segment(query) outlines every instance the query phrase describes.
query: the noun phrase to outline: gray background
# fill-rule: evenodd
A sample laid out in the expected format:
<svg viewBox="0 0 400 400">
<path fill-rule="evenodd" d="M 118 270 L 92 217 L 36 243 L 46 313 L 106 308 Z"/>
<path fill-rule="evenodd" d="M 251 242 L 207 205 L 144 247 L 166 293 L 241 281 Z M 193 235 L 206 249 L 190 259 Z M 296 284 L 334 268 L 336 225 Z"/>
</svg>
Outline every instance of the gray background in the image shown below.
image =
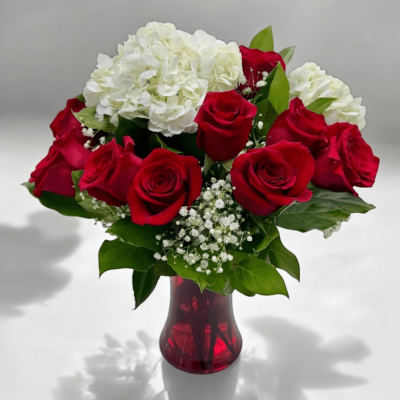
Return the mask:
<svg viewBox="0 0 400 400">
<path fill-rule="evenodd" d="M 288 69 L 293 69 L 308 60 L 314 61 L 329 73 L 349 84 L 355 97 L 363 96 L 363 104 L 367 106 L 367 126 L 362 133 L 369 142 L 400 143 L 398 131 L 399 124 L 397 116 L 399 105 L 398 86 L 396 70 L 400 62 L 399 41 L 400 37 L 398 23 L 400 15 L 400 2 L 396 0 L 165 0 L 1 0 L 0 17 L 0 85 L 1 89 L 0 116 L 16 114 L 17 119 L 26 114 L 44 115 L 50 118 L 63 107 L 66 99 L 80 93 L 90 73 L 95 68 L 97 53 L 102 52 L 111 56 L 116 54 L 117 44 L 122 42 L 148 21 L 173 22 L 178 28 L 192 33 L 200 28 L 223 40 L 248 45 L 255 33 L 269 25 L 273 25 L 277 50 L 293 45 L 297 46 L 295 55 Z"/>
<path fill-rule="evenodd" d="M 399 60 L 400 0 L 143 0 L 0 0 L 0 228 L 0 399 L 14 400 L 196 400 L 202 398 L 226 400 L 395 400 L 399 398 L 398 375 L 400 348 L 398 233 L 398 212 L 400 157 L 397 82 Z M 357 190 L 363 199 L 377 208 L 366 215 L 356 214 L 326 241 L 318 231 L 302 234 L 281 229 L 282 242 L 299 258 L 302 277 L 299 283 L 284 274 L 291 300 L 281 296 L 248 298 L 235 293 L 233 297 L 235 314 L 244 342 L 240 363 L 204 380 L 171 370 L 161 358 L 157 342 L 168 311 L 169 280 L 161 279 L 152 297 L 134 313 L 130 270 L 108 272 L 99 281 L 97 253 L 106 235 L 101 227 L 88 220 L 67 218 L 44 208 L 20 186 L 47 152 L 53 138 L 48 126 L 67 99 L 80 93 L 96 63 L 98 52 L 113 56 L 119 44 L 140 27 L 152 20 L 175 23 L 177 28 L 191 32 L 201 28 L 223 40 L 247 45 L 255 33 L 268 25 L 273 24 L 277 50 L 296 44 L 297 49 L 289 71 L 310 59 L 351 86 L 353 96 L 362 96 L 367 107 L 367 126 L 362 132 L 382 162 L 374 188 Z"/>
</svg>

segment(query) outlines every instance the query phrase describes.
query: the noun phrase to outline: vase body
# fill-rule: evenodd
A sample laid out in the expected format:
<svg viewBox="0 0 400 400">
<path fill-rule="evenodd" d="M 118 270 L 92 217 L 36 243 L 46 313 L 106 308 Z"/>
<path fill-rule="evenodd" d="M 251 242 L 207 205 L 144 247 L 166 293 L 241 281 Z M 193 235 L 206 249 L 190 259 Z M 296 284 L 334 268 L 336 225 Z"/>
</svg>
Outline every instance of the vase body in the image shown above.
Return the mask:
<svg viewBox="0 0 400 400">
<path fill-rule="evenodd" d="M 231 295 L 223 296 L 205 289 L 202 294 L 197 284 L 192 281 L 177 277 L 171 277 L 171 296 L 169 314 L 160 338 L 160 349 L 165 359 L 173 366 L 183 371 L 198 374 L 206 374 L 215 372 L 225 369 L 235 361 L 240 353 L 242 345 L 242 339 L 237 327 L 233 314 Z"/>
</svg>

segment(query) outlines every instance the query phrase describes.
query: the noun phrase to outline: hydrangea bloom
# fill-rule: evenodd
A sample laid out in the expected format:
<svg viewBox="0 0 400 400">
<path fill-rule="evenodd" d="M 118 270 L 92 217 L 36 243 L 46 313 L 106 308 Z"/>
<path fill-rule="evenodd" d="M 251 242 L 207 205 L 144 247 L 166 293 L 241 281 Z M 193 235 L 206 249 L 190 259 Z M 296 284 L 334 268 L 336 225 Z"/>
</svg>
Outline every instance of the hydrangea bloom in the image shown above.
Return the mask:
<svg viewBox="0 0 400 400">
<path fill-rule="evenodd" d="M 233 42 L 227 44 L 201 30 L 192 35 L 176 29 L 173 24 L 152 22 L 141 28 L 124 43 L 118 47 L 118 55 L 112 58 L 99 53 L 97 68 L 92 74 L 83 91 L 87 107 L 96 107 L 96 115 L 101 121 L 105 115 L 111 116 L 111 122 L 116 126 L 118 122 L 118 114 L 128 119 L 145 118 L 149 120 L 149 130 L 170 136 L 184 132 L 195 132 L 197 126 L 193 121 L 208 91 L 229 91 L 244 81 L 241 57 L 238 45 Z"/>
<path fill-rule="evenodd" d="M 303 102 L 305 106 L 310 104 L 317 99 L 321 97 L 329 97 L 337 99 L 324 111 L 325 120 L 329 125 L 338 122 L 347 122 L 357 125 L 360 130 L 364 128 L 366 123 L 365 118 L 366 108 L 361 105 L 362 97 L 355 98 L 351 95 L 350 88 L 340 80 L 327 74 L 316 64 L 312 62 L 306 62 L 304 65 L 292 71 L 289 76 L 290 90 L 290 98 L 299 97 Z"/>
</svg>

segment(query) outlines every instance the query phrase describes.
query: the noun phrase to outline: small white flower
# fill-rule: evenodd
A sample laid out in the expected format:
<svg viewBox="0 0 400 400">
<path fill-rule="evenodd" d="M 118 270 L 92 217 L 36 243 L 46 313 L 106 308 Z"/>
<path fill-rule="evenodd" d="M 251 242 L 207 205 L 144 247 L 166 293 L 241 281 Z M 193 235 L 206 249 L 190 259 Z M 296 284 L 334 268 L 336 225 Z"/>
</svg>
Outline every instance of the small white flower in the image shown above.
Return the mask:
<svg viewBox="0 0 400 400">
<path fill-rule="evenodd" d="M 207 244 L 203 243 L 200 245 L 201 250 L 205 251 L 209 249 L 209 246 Z"/>
<path fill-rule="evenodd" d="M 206 191 L 203 196 L 203 197 L 206 201 L 210 201 L 213 197 L 213 193 L 212 195 L 211 191 Z"/>
<path fill-rule="evenodd" d="M 209 254 L 208 253 L 204 253 L 203 256 L 204 259 L 208 259 L 209 258 Z"/>
<path fill-rule="evenodd" d="M 222 199 L 218 199 L 215 203 L 215 207 L 219 209 L 223 209 L 225 206 L 225 204 L 223 200 Z"/>
<path fill-rule="evenodd" d="M 194 237 L 198 237 L 199 235 L 199 231 L 195 229 L 192 229 L 191 231 L 191 235 Z"/>
<path fill-rule="evenodd" d="M 255 144 L 251 141 L 249 141 L 246 143 L 246 147 L 250 147 L 254 145 Z"/>
<path fill-rule="evenodd" d="M 211 274 L 211 270 L 208 269 L 204 272 L 208 275 L 210 275 Z"/>
<path fill-rule="evenodd" d="M 213 224 L 211 220 L 207 219 L 205 222 L 205 224 L 204 224 L 207 229 L 211 229 L 213 226 Z"/>
<path fill-rule="evenodd" d="M 264 123 L 261 121 L 259 121 L 257 125 L 260 130 L 262 130 Z"/>
<path fill-rule="evenodd" d="M 247 239 L 248 242 L 251 242 L 253 240 L 252 236 L 248 236 Z"/>
<path fill-rule="evenodd" d="M 207 260 L 203 260 L 200 262 L 200 266 L 204 269 L 205 269 L 207 268 L 209 263 L 208 262 Z"/>
<path fill-rule="evenodd" d="M 192 207 L 189 212 L 189 214 L 191 217 L 195 217 L 197 214 L 196 209 L 195 211 Z"/>
<path fill-rule="evenodd" d="M 202 272 L 202 268 L 201 267 L 197 267 L 196 270 L 198 272 Z"/>
<path fill-rule="evenodd" d="M 155 236 L 156 240 L 160 241 L 162 237 L 160 236 L 162 235 L 157 235 Z"/>
<path fill-rule="evenodd" d="M 185 236 L 184 239 L 186 242 L 190 242 L 191 240 L 190 236 Z"/>
<path fill-rule="evenodd" d="M 223 273 L 223 268 L 221 267 L 219 267 L 216 272 L 219 273 Z"/>
<path fill-rule="evenodd" d="M 263 80 L 261 80 L 256 83 L 256 87 L 260 88 L 266 86 L 266 82 Z"/>
<path fill-rule="evenodd" d="M 185 206 L 181 207 L 181 208 L 179 212 L 180 215 L 184 217 L 188 215 L 188 211 L 186 206 Z"/>
<path fill-rule="evenodd" d="M 251 93 L 251 89 L 250 87 L 246 87 L 242 92 L 243 95 L 247 95 Z"/>
<path fill-rule="evenodd" d="M 166 256 L 162 256 L 161 260 L 165 262 L 166 260 L 167 262 L 167 257 Z"/>
<path fill-rule="evenodd" d="M 170 244 L 169 240 L 165 240 L 167 239 L 163 240 L 162 245 L 163 243 L 163 247 L 169 247 L 170 245 Z"/>
<path fill-rule="evenodd" d="M 230 254 L 229 253 L 227 257 L 229 261 L 232 261 L 233 260 L 233 256 Z"/>
<path fill-rule="evenodd" d="M 198 238 L 201 243 L 205 242 L 206 241 L 206 237 L 204 235 L 200 235 L 199 238 Z"/>
<path fill-rule="evenodd" d="M 212 260 L 215 264 L 218 260 L 219 259 L 215 256 L 212 256 Z"/>
<path fill-rule="evenodd" d="M 157 260 L 160 260 L 161 258 L 161 254 L 157 252 L 154 254 L 154 258 Z"/>
</svg>

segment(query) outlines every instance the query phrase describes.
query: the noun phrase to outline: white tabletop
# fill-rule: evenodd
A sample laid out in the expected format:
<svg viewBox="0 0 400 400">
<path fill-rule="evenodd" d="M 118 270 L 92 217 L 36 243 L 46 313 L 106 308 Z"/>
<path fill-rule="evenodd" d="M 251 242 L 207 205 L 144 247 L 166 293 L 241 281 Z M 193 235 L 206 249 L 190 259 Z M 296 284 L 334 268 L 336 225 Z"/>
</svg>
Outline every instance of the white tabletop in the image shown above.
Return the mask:
<svg viewBox="0 0 400 400">
<path fill-rule="evenodd" d="M 52 140 L 47 120 L 9 122 L 4 119 L 0 125 L 1 142 L 0 151 L 1 175 L 0 222 L 0 399 L 5 400 L 189 400 L 203 399 L 236 400 L 395 400 L 399 398 L 398 379 L 400 359 L 399 285 L 398 238 L 400 183 L 399 146 L 374 145 L 375 154 L 381 158 L 381 166 L 374 189 L 358 190 L 362 198 L 378 208 L 365 215 L 356 215 L 327 241 L 317 230 L 306 234 L 281 230 L 283 243 L 300 259 L 302 277 L 300 284 L 285 275 L 291 299 L 280 296 L 247 298 L 234 293 L 234 311 L 244 344 L 240 360 L 225 371 L 209 376 L 193 376 L 178 371 L 161 361 L 158 339 L 167 315 L 169 302 L 169 280 L 164 277 L 149 300 L 134 311 L 130 270 L 111 271 L 98 280 L 97 252 L 106 236 L 103 229 L 89 221 L 64 217 L 44 208 L 18 184 L 27 180 L 36 163 L 44 156 Z"/>
</svg>

